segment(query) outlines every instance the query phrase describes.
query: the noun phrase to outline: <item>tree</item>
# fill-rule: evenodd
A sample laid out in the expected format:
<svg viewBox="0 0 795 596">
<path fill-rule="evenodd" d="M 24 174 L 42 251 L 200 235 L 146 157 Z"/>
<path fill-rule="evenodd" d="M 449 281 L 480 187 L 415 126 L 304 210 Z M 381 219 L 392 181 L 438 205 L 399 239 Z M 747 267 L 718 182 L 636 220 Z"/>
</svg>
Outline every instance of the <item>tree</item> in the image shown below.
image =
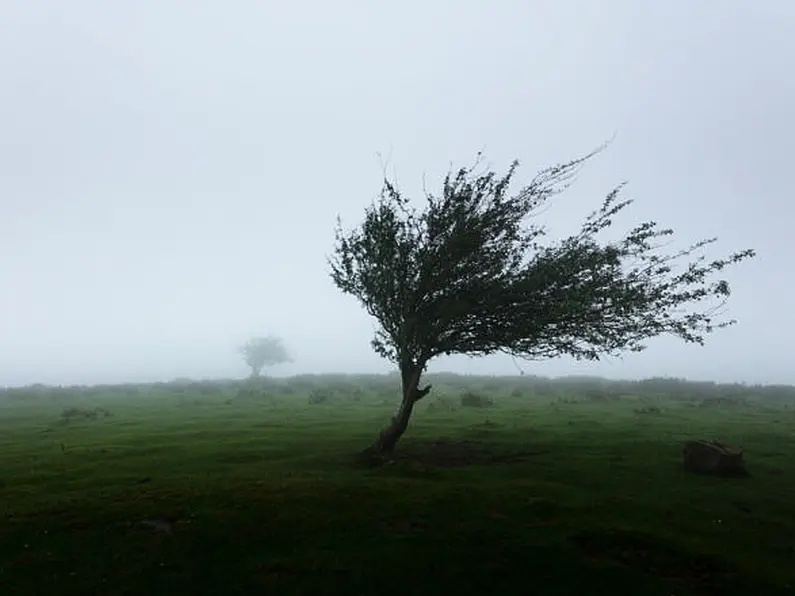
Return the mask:
<svg viewBox="0 0 795 596">
<path fill-rule="evenodd" d="M 709 262 L 703 254 L 689 258 L 717 239 L 705 239 L 676 252 L 664 253 L 658 240 L 674 233 L 652 221 L 638 225 L 616 241 L 597 240 L 598 234 L 612 225 L 614 217 L 634 201 L 618 199 L 623 183 L 608 193 L 600 208 L 587 216 L 578 233 L 558 241 L 541 242 L 546 229 L 527 220 L 551 198 L 565 190 L 584 163 L 603 150 L 603 146 L 581 158 L 543 170 L 513 196 L 507 194 L 519 162 L 514 161 L 502 178 L 492 171 L 478 172 L 481 154 L 472 167 L 447 171 L 439 197 L 425 191 L 427 204 L 420 213 L 385 175 L 380 198 L 367 208 L 361 226 L 346 232 L 338 216 L 334 252 L 328 259 L 334 284 L 344 293 L 354 295 L 378 324 L 372 346 L 376 352 L 399 366 L 403 393 L 398 412 L 367 451 L 388 457 L 407 428 L 415 404 L 429 393 L 432 386 L 420 387 L 420 381 L 429 361 L 440 355 L 463 354 L 474 356 L 502 353 L 530 360 L 567 355 L 575 358 L 596 360 L 604 356 L 645 349 L 643 341 L 666 333 L 703 346 L 705 335 L 736 322 L 717 318 L 731 291 L 727 281 L 712 278 L 728 266 L 756 255 L 751 249 Z"/>
<path fill-rule="evenodd" d="M 257 337 L 251 339 L 239 348 L 240 353 L 243 355 L 246 363 L 252 370 L 252 378 L 258 377 L 264 367 L 293 361 L 287 351 L 281 338 L 273 336 Z"/>
</svg>

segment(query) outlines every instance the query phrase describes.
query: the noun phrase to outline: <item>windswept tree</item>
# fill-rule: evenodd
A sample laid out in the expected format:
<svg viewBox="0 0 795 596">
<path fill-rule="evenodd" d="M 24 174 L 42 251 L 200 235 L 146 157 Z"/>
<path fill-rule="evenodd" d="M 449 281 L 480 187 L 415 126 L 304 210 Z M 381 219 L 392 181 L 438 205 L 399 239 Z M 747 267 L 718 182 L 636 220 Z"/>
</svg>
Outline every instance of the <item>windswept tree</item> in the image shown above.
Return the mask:
<svg viewBox="0 0 795 596">
<path fill-rule="evenodd" d="M 252 338 L 239 348 L 239 351 L 243 356 L 247 365 L 250 367 L 252 372 L 251 377 L 257 379 L 264 367 L 284 363 L 291 362 L 292 360 L 287 351 L 281 338 L 274 336 L 269 336 L 265 337 L 258 337 Z"/>
<path fill-rule="evenodd" d="M 427 206 L 419 212 L 386 176 L 379 199 L 367 209 L 361 226 L 345 232 L 338 217 L 334 252 L 329 259 L 332 280 L 340 290 L 357 298 L 378 324 L 372 344 L 375 351 L 399 366 L 403 397 L 396 415 L 368 450 L 380 456 L 390 455 L 406 430 L 415 404 L 429 393 L 431 386 L 420 387 L 420 379 L 430 360 L 440 355 L 465 354 L 473 356 L 503 353 L 531 360 L 567 355 L 579 359 L 597 360 L 602 356 L 643 350 L 646 339 L 666 334 L 702 345 L 707 334 L 736 322 L 717 318 L 730 292 L 728 281 L 714 278 L 728 266 L 755 255 L 747 249 L 710 262 L 701 251 L 717 239 L 705 239 L 678 251 L 663 253 L 661 239 L 674 233 L 650 221 L 633 228 L 619 240 L 607 241 L 598 237 L 632 201 L 620 199 L 621 184 L 607 195 L 600 208 L 587 217 L 577 233 L 562 240 L 542 242 L 546 229 L 528 221 L 549 199 L 566 189 L 583 164 L 605 147 L 583 157 L 542 170 L 528 185 L 512 195 L 508 190 L 519 162 L 514 162 L 503 177 L 489 171 L 477 174 L 481 155 L 472 167 L 447 172 L 439 197 L 426 192 Z"/>
</svg>

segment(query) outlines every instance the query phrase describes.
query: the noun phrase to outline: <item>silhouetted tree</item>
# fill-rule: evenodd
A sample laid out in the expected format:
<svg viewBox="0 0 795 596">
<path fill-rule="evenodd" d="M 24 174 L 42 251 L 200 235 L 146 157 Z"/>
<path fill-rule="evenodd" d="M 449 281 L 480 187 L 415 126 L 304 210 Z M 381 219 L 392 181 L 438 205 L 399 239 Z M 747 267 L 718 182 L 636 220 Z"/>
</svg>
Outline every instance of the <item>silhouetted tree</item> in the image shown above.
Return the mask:
<svg viewBox="0 0 795 596">
<path fill-rule="evenodd" d="M 717 240 L 703 240 L 675 253 L 663 254 L 655 240 L 674 233 L 651 222 L 639 224 L 618 241 L 597 241 L 598 234 L 611 225 L 615 216 L 633 201 L 618 199 L 623 184 L 610 191 L 599 209 L 586 218 L 579 232 L 565 239 L 540 244 L 546 230 L 527 219 L 549 199 L 567 188 L 580 167 L 605 146 L 579 159 L 545 169 L 512 197 L 507 192 L 519 162 L 514 162 L 502 178 L 490 170 L 477 175 L 481 154 L 473 166 L 446 174 L 440 197 L 426 192 L 427 205 L 420 213 L 386 176 L 380 196 L 367 210 L 361 226 L 345 233 L 338 217 L 334 253 L 329 259 L 332 280 L 340 290 L 357 298 L 379 324 L 372 345 L 376 352 L 398 365 L 402 383 L 402 400 L 396 415 L 368 451 L 388 456 L 406 430 L 414 405 L 432 389 L 418 386 L 429 361 L 436 356 L 454 354 L 483 355 L 501 352 L 533 360 L 565 354 L 582 360 L 644 349 L 643 340 L 668 333 L 702 345 L 705 335 L 736 321 L 714 319 L 731 291 L 726 280 L 712 280 L 713 274 L 756 253 L 748 249 L 708 263 L 701 254 L 676 272 L 675 263 Z M 714 298 L 721 303 L 697 309 L 698 303 Z"/>
<path fill-rule="evenodd" d="M 239 348 L 240 353 L 243 355 L 246 363 L 252 370 L 252 378 L 258 377 L 264 367 L 293 361 L 287 351 L 281 338 L 273 336 L 257 337 L 251 339 Z"/>
</svg>

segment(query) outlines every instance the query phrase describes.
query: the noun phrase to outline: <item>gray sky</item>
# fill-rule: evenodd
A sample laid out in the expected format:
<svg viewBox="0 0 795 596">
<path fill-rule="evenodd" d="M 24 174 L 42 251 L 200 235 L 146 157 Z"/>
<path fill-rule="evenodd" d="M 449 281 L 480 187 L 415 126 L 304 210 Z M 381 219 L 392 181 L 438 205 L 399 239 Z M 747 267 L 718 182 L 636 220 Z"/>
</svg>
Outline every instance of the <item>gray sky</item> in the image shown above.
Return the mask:
<svg viewBox="0 0 795 596">
<path fill-rule="evenodd" d="M 134 2 L 0 0 L 0 384 L 105 382 L 244 375 L 247 370 L 233 348 L 252 334 L 282 334 L 296 361 L 273 372 L 383 371 L 391 368 L 370 350 L 373 324 L 355 300 L 334 288 L 326 265 L 338 212 L 348 226 L 357 224 L 381 185 L 380 152 L 406 192 L 418 194 L 424 174 L 433 190 L 450 164 L 467 165 L 482 148 L 490 165 L 503 170 L 514 157 L 522 161 L 516 182 L 528 182 L 538 169 L 583 154 L 617 133 L 613 146 L 587 167 L 574 189 L 558 197 L 544 217 L 554 235 L 570 232 L 616 183 L 629 180 L 625 195 L 638 200 L 614 225 L 624 229 L 648 217 L 675 228 L 680 245 L 717 234 L 720 254 L 752 246 L 760 255 L 729 272 L 734 292 L 727 313 L 740 321 L 701 349 L 666 338 L 651 342 L 646 353 L 594 364 L 561 360 L 521 365 L 530 374 L 584 373 L 629 378 L 658 375 L 733 381 L 795 383 L 791 352 L 795 206 L 788 168 L 795 151 L 795 5 L 790 1 L 499 0 L 236 2 L 141 0 Z M 517 372 L 510 357 L 439 359 L 430 369 L 500 374 Z"/>
</svg>

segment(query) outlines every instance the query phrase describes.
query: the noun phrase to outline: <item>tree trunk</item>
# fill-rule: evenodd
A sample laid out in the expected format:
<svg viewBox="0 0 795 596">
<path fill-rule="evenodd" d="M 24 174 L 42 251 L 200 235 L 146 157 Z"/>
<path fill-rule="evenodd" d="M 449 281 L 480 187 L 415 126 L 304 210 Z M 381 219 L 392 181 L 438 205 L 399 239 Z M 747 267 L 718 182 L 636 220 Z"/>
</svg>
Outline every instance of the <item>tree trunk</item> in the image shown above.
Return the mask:
<svg viewBox="0 0 795 596">
<path fill-rule="evenodd" d="M 397 443 L 408 428 L 408 424 L 415 404 L 430 392 L 432 386 L 428 385 L 420 390 L 419 385 L 420 378 L 425 364 L 407 364 L 401 366 L 402 394 L 401 403 L 397 413 L 393 418 L 389 426 L 380 432 L 378 439 L 364 452 L 372 456 L 383 459 L 393 456 Z"/>
</svg>

